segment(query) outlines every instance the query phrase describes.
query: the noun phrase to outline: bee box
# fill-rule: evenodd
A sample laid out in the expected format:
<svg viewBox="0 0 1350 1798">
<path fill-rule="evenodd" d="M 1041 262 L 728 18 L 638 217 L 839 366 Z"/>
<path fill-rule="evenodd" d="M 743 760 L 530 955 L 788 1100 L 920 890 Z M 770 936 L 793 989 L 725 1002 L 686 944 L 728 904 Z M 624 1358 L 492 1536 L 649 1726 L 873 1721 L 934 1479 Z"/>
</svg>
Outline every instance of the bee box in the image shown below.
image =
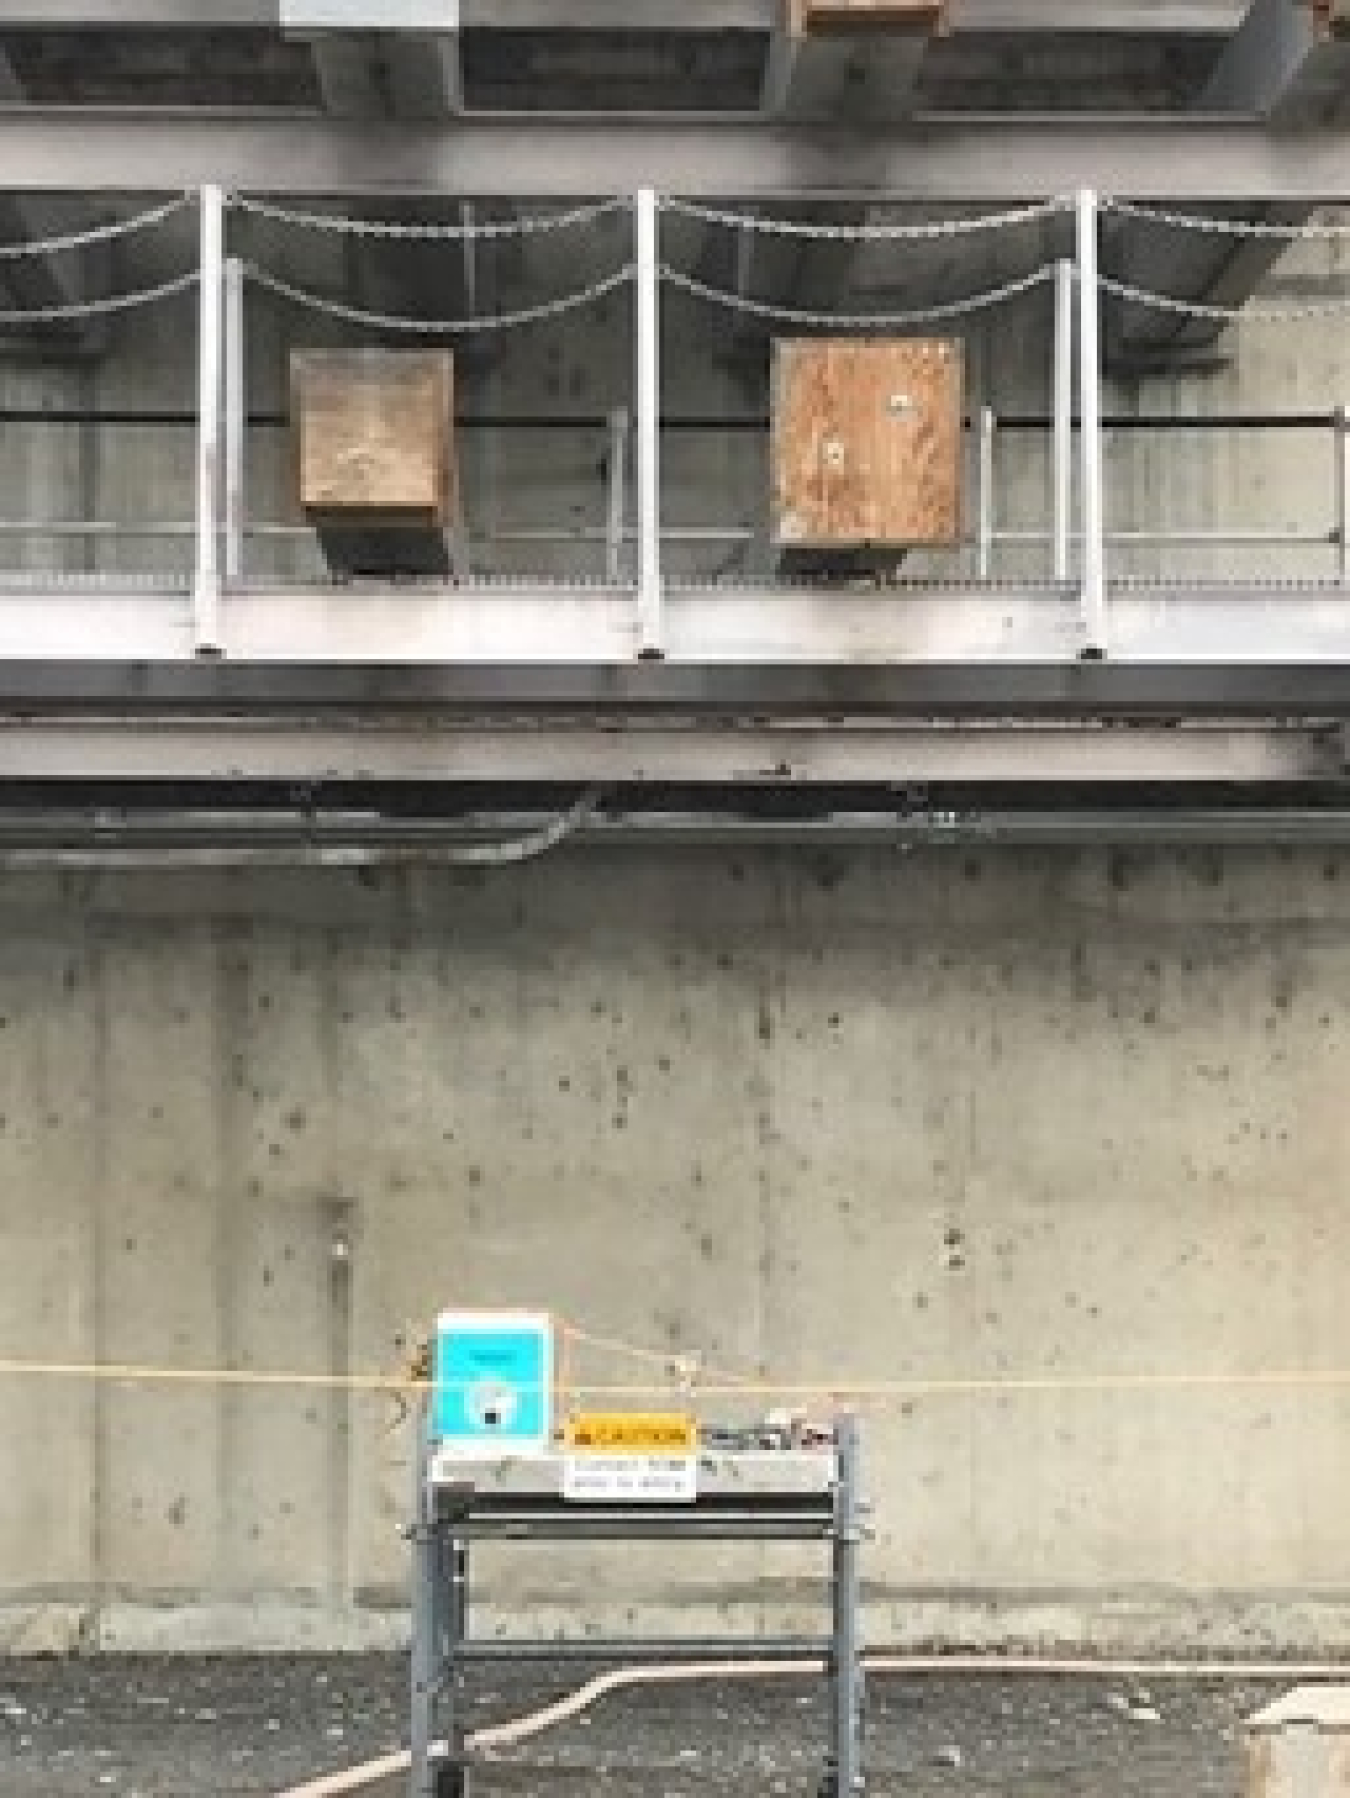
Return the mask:
<svg viewBox="0 0 1350 1798">
<path fill-rule="evenodd" d="M 961 527 L 963 356 L 961 343 L 949 340 L 804 339 L 779 341 L 774 345 L 772 447 L 774 548 L 779 552 L 901 552 L 914 547 L 950 547 L 958 544 Z"/>
<path fill-rule="evenodd" d="M 444 573 L 450 562 L 444 534 L 456 523 L 457 474 L 453 432 L 453 356 L 444 352 L 365 349 L 353 351 L 295 351 L 291 358 L 292 411 L 300 507 L 315 527 L 331 565 L 346 573 Z"/>
<path fill-rule="evenodd" d="M 292 396 L 298 439 L 300 502 L 306 514 L 358 514 L 368 520 L 384 515 L 398 522 L 443 525 L 451 523 L 455 488 L 453 441 L 453 357 L 444 352 L 362 351 L 294 351 L 291 361 Z"/>
<path fill-rule="evenodd" d="M 855 32 L 860 34 L 879 35 L 892 31 L 933 33 L 943 27 L 946 0 L 791 0 L 791 27 L 795 36 L 811 36 Z"/>
</svg>

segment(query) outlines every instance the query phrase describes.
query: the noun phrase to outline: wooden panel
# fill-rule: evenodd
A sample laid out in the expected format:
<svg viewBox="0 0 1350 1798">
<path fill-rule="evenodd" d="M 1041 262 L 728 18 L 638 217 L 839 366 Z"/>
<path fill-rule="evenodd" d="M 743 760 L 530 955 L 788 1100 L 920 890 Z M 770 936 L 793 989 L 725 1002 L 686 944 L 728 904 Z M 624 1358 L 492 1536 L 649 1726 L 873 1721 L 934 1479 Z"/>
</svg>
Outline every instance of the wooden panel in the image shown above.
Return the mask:
<svg viewBox="0 0 1350 1798">
<path fill-rule="evenodd" d="M 955 544 L 961 529 L 963 355 L 961 343 L 945 340 L 809 339 L 775 343 L 773 424 L 774 538 L 778 548 L 904 547 Z"/>
<path fill-rule="evenodd" d="M 935 33 L 943 27 L 946 0 L 790 0 L 790 30 L 796 36 L 813 36 L 853 32 L 874 35 L 893 31 Z"/>
<path fill-rule="evenodd" d="M 456 478 L 453 444 L 453 357 L 447 352 L 365 350 L 351 351 L 296 351 L 291 357 L 292 415 L 295 422 L 300 504 L 310 519 L 398 525 L 449 525 L 454 517 Z"/>
</svg>

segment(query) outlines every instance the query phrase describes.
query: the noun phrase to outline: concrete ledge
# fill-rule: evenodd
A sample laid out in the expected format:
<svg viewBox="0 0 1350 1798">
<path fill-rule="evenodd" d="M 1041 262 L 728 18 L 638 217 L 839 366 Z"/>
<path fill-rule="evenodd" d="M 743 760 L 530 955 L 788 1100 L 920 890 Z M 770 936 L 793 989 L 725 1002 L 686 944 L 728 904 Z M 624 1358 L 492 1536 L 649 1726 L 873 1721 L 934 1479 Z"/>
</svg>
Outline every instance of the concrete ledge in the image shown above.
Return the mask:
<svg viewBox="0 0 1350 1798">
<path fill-rule="evenodd" d="M 302 1605 L 233 1603 L 172 1606 L 116 1604 L 101 1610 L 69 1604 L 0 1605 L 0 1655 L 25 1656 L 89 1651 L 143 1653 L 399 1652 L 408 1646 L 408 1618 L 404 1611 L 313 1610 Z"/>
<path fill-rule="evenodd" d="M 7 1607 L 0 1606 L 0 1656 L 27 1656 L 68 1654 L 89 1646 L 97 1639 L 97 1614 L 91 1609 L 73 1604 L 54 1603 Z"/>
<path fill-rule="evenodd" d="M 1093 1656 L 1268 1659 L 1345 1657 L 1350 1670 L 1350 1597 L 1066 1593 L 1044 1595 L 991 1592 L 949 1596 L 874 1590 L 867 1595 L 864 1618 L 867 1643 L 878 1651 L 994 1651 Z M 66 1601 L 0 1606 L 0 1654 L 27 1655 L 77 1652 L 402 1652 L 408 1644 L 408 1615 L 402 1608 L 333 1610 L 290 1603 L 113 1604 L 100 1610 Z M 750 1610 L 702 1595 L 685 1604 L 655 1601 L 642 1608 L 643 1627 L 653 1632 L 716 1636 L 743 1628 Z M 502 1604 L 483 1626 L 494 1634 L 576 1637 L 576 1606 Z M 753 1609 L 762 1633 L 812 1634 L 820 1627 L 820 1605 L 793 1592 L 776 1601 L 771 1584 Z M 634 1633 L 627 1606 L 618 1604 L 586 1612 L 589 1634 L 614 1638 Z"/>
</svg>

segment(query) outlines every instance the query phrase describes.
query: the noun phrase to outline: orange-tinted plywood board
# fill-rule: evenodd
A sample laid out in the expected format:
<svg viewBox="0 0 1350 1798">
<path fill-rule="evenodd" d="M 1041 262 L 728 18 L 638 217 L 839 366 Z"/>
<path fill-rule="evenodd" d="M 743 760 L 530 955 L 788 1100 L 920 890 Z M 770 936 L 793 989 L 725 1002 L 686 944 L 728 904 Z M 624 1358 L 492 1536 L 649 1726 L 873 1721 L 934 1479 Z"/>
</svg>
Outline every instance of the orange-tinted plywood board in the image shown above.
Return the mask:
<svg viewBox="0 0 1350 1798">
<path fill-rule="evenodd" d="M 934 33 L 941 29 L 944 21 L 945 0 L 790 0 L 790 30 L 797 36 L 827 35 L 853 31 L 875 35 L 894 31 Z"/>
<path fill-rule="evenodd" d="M 431 526 L 448 524 L 453 516 L 456 479 L 453 439 L 453 356 L 444 352 L 362 350 L 354 351 L 296 351 L 291 358 L 292 399 L 301 506 L 309 516 L 358 515 L 370 521 L 382 518 Z"/>
<path fill-rule="evenodd" d="M 780 549 L 945 546 L 959 540 L 961 521 L 963 354 L 961 343 L 949 340 L 804 339 L 778 341 L 774 347 L 773 414 L 774 541 Z"/>
</svg>

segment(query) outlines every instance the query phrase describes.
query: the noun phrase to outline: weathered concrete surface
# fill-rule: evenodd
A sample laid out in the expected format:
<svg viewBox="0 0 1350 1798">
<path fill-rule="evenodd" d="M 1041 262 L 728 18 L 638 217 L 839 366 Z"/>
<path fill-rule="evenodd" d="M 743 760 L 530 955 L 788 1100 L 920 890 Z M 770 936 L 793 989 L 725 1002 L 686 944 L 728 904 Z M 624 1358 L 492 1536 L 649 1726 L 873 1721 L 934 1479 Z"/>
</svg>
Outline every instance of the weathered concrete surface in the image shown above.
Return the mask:
<svg viewBox="0 0 1350 1798">
<path fill-rule="evenodd" d="M 1350 859 L 1320 854 L 823 856 L 684 852 L 563 856 L 500 875 L 11 881 L 0 893 L 0 1356 L 364 1373 L 396 1365 L 399 1334 L 447 1303 L 541 1303 L 590 1329 L 790 1382 L 1350 1369 L 1350 1316 L 1343 1302 L 1350 972 Z M 1233 1386 L 929 1395 L 875 1408 L 866 1430 L 879 1537 L 868 1553 L 871 1638 L 1328 1646 L 1350 1637 L 1341 1518 L 1350 1462 L 1343 1387 Z M 383 1398 L 286 1389 L 143 1388 L 0 1379 L 0 1641 L 391 1641 L 401 1629 L 407 1440 Z M 820 1590 L 803 1559 L 706 1550 L 675 1564 L 625 1553 L 623 1584 L 586 1556 L 548 1554 L 484 1568 L 500 1623 L 815 1623 Z M 575 1370 L 596 1381 L 646 1377 L 629 1363 L 595 1354 Z"/>
</svg>

